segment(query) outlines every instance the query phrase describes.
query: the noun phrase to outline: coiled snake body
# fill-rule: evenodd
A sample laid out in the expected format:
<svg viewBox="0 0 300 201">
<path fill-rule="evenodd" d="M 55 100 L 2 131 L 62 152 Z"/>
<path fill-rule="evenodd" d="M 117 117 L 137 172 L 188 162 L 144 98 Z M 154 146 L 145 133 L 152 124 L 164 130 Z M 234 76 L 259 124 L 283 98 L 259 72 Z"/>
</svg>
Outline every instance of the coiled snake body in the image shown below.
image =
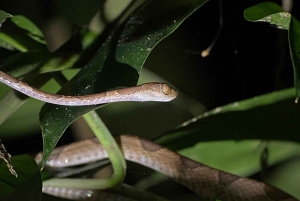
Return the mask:
<svg viewBox="0 0 300 201">
<path fill-rule="evenodd" d="M 267 184 L 246 178 L 244 178 L 217 170 L 180 155 L 150 141 L 135 136 L 122 135 L 119 140 L 121 148 L 126 159 L 130 161 L 135 162 L 160 172 L 168 176 L 178 182 L 188 187 L 202 197 L 211 200 L 221 199 L 223 201 L 296 201 L 296 199 L 276 188 Z M 77 165 L 103 159 L 108 157 L 106 152 L 96 138 L 92 139 L 76 142 L 66 146 L 56 148 L 49 158 L 46 165 L 52 167 L 63 167 Z M 41 155 L 37 155 L 37 160 L 40 160 Z"/>
</svg>

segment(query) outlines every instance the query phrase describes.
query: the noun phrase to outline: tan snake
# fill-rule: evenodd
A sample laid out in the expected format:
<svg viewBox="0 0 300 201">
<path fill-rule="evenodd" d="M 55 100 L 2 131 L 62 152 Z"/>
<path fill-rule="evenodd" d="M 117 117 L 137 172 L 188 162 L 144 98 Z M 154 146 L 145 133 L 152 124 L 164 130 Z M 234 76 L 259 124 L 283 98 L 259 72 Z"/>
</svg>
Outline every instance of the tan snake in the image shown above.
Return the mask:
<svg viewBox="0 0 300 201">
<path fill-rule="evenodd" d="M 245 201 L 249 200 L 262 201 L 295 201 L 296 199 L 282 191 L 272 186 L 253 180 L 247 178 L 243 178 L 214 169 L 187 158 L 149 141 L 135 137 L 123 135 L 120 139 L 123 152 L 126 159 L 143 165 L 158 171 L 168 176 L 178 182 L 186 186 L 204 198 L 211 200 L 220 199 L 224 201 Z M 102 104 L 105 103 L 127 101 L 169 101 L 173 99 L 177 96 L 177 92 L 166 84 L 160 83 L 149 83 L 138 86 L 114 90 L 91 95 L 79 96 L 66 96 L 47 93 L 32 87 L 21 81 L 1 71 L 0 72 L 0 81 L 26 95 L 45 102 L 61 105 L 69 105 L 76 106 Z M 86 163 L 107 158 L 107 155 L 99 143 L 97 139 L 92 139 L 74 143 L 67 146 L 55 149 L 48 160 L 47 165 L 54 167 L 63 167 Z M 42 156 L 38 154 L 37 160 Z"/>
<path fill-rule="evenodd" d="M 46 102 L 59 105 L 72 106 L 77 106 L 92 105 L 108 103 L 114 102 L 133 101 L 143 102 L 146 101 L 155 101 L 164 102 L 172 100 L 176 97 L 178 93 L 173 89 L 166 84 L 162 83 L 148 83 L 137 86 L 119 89 L 109 91 L 96 94 L 80 96 L 68 96 L 53 94 L 48 93 L 35 88 L 30 86 L 23 82 L 7 74 L 0 70 L 0 82 L 1 82 L 30 97 Z"/>
<path fill-rule="evenodd" d="M 130 161 L 135 162 L 160 172 L 166 175 L 189 188 L 205 199 L 212 200 L 220 199 L 223 201 L 296 201 L 296 199 L 276 188 L 267 184 L 246 178 L 244 178 L 217 170 L 180 155 L 150 141 L 137 137 L 122 135 L 119 140 L 121 148 L 126 159 Z M 99 143 L 98 139 L 94 138 L 87 140 L 73 143 L 69 145 L 57 148 L 53 151 L 48 160 L 46 165 L 52 167 L 65 167 L 87 163 L 103 159 L 108 157 L 106 152 Z M 40 153 L 36 159 L 40 161 L 41 157 Z"/>
</svg>

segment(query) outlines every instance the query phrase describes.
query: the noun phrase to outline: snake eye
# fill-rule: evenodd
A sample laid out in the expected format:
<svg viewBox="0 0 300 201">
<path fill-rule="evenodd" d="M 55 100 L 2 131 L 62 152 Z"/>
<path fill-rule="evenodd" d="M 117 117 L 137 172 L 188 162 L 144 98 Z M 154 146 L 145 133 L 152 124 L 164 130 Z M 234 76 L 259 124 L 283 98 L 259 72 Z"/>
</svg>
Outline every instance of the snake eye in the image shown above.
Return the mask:
<svg viewBox="0 0 300 201">
<path fill-rule="evenodd" d="M 168 85 L 164 84 L 162 86 L 162 90 L 165 95 L 169 95 L 171 91 L 171 89 Z"/>
</svg>

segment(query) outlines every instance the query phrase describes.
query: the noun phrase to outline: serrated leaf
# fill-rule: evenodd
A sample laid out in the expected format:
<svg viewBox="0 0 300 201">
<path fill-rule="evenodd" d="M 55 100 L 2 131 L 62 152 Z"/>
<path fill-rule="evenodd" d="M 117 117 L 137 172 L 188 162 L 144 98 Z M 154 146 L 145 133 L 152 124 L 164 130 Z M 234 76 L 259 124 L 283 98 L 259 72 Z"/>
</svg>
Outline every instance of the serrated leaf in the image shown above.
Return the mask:
<svg viewBox="0 0 300 201">
<path fill-rule="evenodd" d="M 109 36 L 109 37 L 92 59 L 59 93 L 70 95 L 81 95 L 97 93 L 119 87 L 132 86 L 136 85 L 142 67 L 147 57 L 150 53 L 153 47 L 164 38 L 173 32 L 189 15 L 206 2 L 206 0 L 175 0 L 167 0 L 163 1 L 155 0 L 147 3 L 134 13 L 127 22 L 124 29 L 120 29 Z M 40 119 L 44 142 L 44 154 L 42 164 L 45 162 L 55 146 L 57 142 L 67 127 L 71 123 L 82 115 L 101 106 L 73 107 L 69 107 L 46 104 L 42 109 L 40 113 Z M 155 14 L 152 10 L 155 9 Z"/>
</svg>

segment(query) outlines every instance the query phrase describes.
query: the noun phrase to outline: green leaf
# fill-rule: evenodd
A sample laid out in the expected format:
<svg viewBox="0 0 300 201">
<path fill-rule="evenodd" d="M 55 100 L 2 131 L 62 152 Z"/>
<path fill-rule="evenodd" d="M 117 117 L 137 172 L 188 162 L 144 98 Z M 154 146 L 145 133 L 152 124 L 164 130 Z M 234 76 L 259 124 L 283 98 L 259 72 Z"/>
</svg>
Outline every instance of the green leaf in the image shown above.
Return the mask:
<svg viewBox="0 0 300 201">
<path fill-rule="evenodd" d="M 21 77 L 25 75 L 30 75 L 33 71 L 35 75 L 38 71 L 38 73 L 42 73 L 66 70 L 72 67 L 77 60 L 79 56 L 76 54 L 68 52 L 57 52 L 51 53 L 47 51 L 37 50 L 39 51 L 30 51 L 22 53 L 19 53 L 15 55 L 8 57 L 0 62 L 1 66 L 1 69 L 5 69 L 5 71 L 11 74 L 16 77 Z"/>
<path fill-rule="evenodd" d="M 189 15 L 207 1 L 205 0 L 175 0 L 167 0 L 163 1 L 155 0 L 147 3 L 138 9 L 135 13 L 131 15 L 124 27 L 120 27 L 118 30 L 113 32 L 94 56 L 85 66 L 59 93 L 69 95 L 81 95 L 98 93 L 115 88 L 136 85 L 142 67 L 147 57 L 156 44 L 157 44 L 164 38 L 173 32 Z M 40 113 L 40 119 L 44 142 L 44 154 L 42 164 L 45 162 L 61 136 L 69 124 L 87 112 L 97 109 L 102 106 L 73 107 L 69 107 L 46 104 L 42 109 Z M 155 14 L 152 10 L 155 9 Z"/>
<path fill-rule="evenodd" d="M 265 2 L 246 9 L 244 12 L 245 19 L 255 22 L 267 22 L 273 25 L 277 25 L 277 28 L 284 29 L 288 30 L 290 52 L 293 64 L 294 74 L 294 82 L 296 93 L 296 103 L 300 95 L 300 38 L 300 22 L 293 17 L 292 17 L 290 13 L 284 12 L 281 7 L 274 3 L 269 2 Z"/>
<path fill-rule="evenodd" d="M 13 28 L 13 29 L 6 32 L 0 32 L 0 43 L 1 47 L 6 48 L 10 50 L 15 50 L 15 49 L 19 51 L 24 52 L 31 50 L 46 50 L 46 49 L 45 45 L 38 42 L 29 37 L 25 31 L 20 29 L 16 27 Z"/>
<path fill-rule="evenodd" d="M 46 44 L 44 37 L 40 29 L 31 21 L 27 18 L 21 15 L 16 15 L 12 17 L 11 20 L 14 24 L 22 29 L 26 30 L 28 32 L 28 36 L 35 40 L 36 41 L 43 44 Z"/>
<path fill-rule="evenodd" d="M 280 140 L 300 142 L 300 137 L 298 133 L 300 126 L 297 122 L 300 118 L 300 114 L 297 110 L 297 106 L 292 99 L 293 93 L 293 89 L 287 89 L 233 103 L 223 106 L 207 112 L 182 124 L 181 126 L 169 132 L 156 141 L 159 143 L 174 150 L 178 150 L 195 145 L 195 143 L 207 141 L 230 140 L 262 139 L 269 140 Z"/>
<path fill-rule="evenodd" d="M 42 182 L 39 170 L 37 165 L 35 161 L 32 157 L 25 155 L 16 156 L 11 158 L 14 168 L 18 174 L 17 178 L 10 173 L 5 163 L 3 161 L 0 165 L 0 187 L 1 191 L 0 198 L 1 201 L 14 201 L 22 199 L 28 201 L 40 201 L 41 199 Z"/>
<path fill-rule="evenodd" d="M 4 41 L 8 40 L 6 39 L 3 40 L 3 38 L 10 38 L 10 37 L 6 35 L 2 35 L 2 33 L 0 33 L 0 47 L 2 47 L 7 49 L 12 50 L 14 49 L 12 45 Z M 3 23 L 4 23 L 6 19 L 12 17 L 12 15 L 1 10 L 0 11 L 0 27 L 1 27 Z"/>
<path fill-rule="evenodd" d="M 286 12 L 278 5 L 274 3 L 268 2 L 264 2 L 262 3 L 249 8 L 245 9 L 244 14 L 245 19 L 249 21 L 257 22 L 267 22 L 271 24 L 275 25 L 279 28 L 285 29 L 288 30 L 290 18 L 290 14 Z"/>
<path fill-rule="evenodd" d="M 2 32 L 0 32 L 0 47 L 7 49 L 12 51 L 16 49 L 22 52 L 26 52 L 28 50 L 23 44 L 18 42 L 15 38 L 9 35 Z"/>
<path fill-rule="evenodd" d="M 46 49 L 45 46 L 46 43 L 43 37 L 42 33 L 36 25 L 28 19 L 23 16 L 19 15 L 13 16 L 1 11 L 2 17 L 0 26 L 9 16 L 10 20 L 15 26 L 10 29 L 11 30 L 7 30 L 6 29 L 7 33 L 2 31 L 0 33 L 0 46 L 9 50 L 14 50 L 16 49 L 22 52 L 25 52 L 29 50 L 38 49 Z"/>
<path fill-rule="evenodd" d="M 0 28 L 2 24 L 7 18 L 8 18 L 12 17 L 12 15 L 1 10 L 0 11 Z"/>
<path fill-rule="evenodd" d="M 237 175 L 247 177 L 257 173 L 261 170 L 260 158 L 263 150 L 264 145 L 262 144 L 267 144 L 269 155 L 268 161 L 268 165 L 271 166 L 292 158 L 296 155 L 300 156 L 300 147 L 298 144 L 289 142 L 280 142 L 272 141 L 267 143 L 263 143 L 259 140 L 255 140 L 233 141 L 227 140 L 225 141 L 220 141 L 199 143 L 194 146 L 181 150 L 180 149 L 180 153 L 188 157 L 205 164 L 211 167 Z"/>
</svg>

